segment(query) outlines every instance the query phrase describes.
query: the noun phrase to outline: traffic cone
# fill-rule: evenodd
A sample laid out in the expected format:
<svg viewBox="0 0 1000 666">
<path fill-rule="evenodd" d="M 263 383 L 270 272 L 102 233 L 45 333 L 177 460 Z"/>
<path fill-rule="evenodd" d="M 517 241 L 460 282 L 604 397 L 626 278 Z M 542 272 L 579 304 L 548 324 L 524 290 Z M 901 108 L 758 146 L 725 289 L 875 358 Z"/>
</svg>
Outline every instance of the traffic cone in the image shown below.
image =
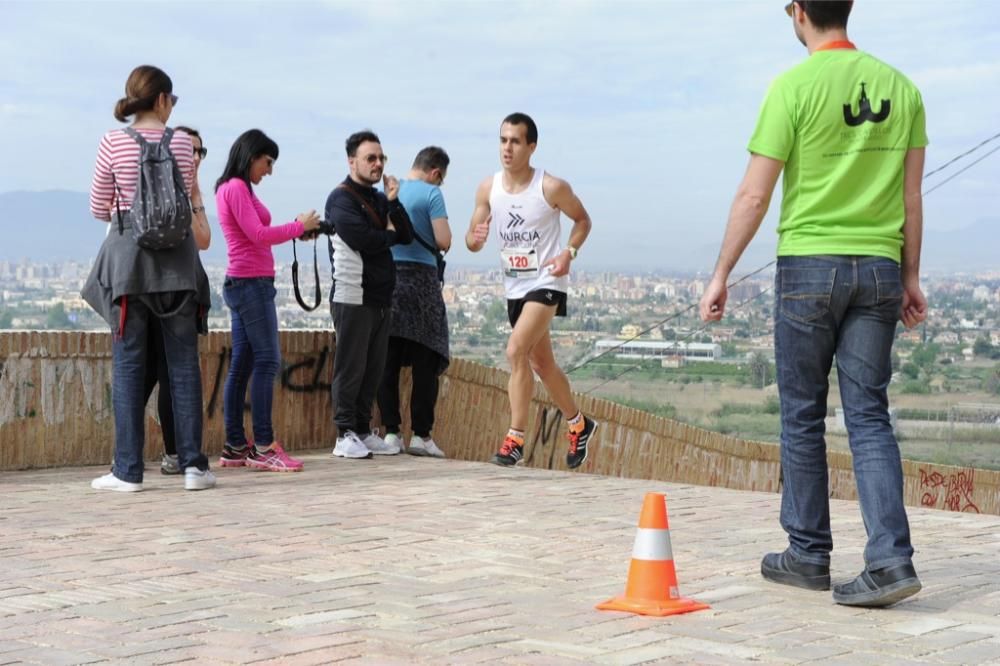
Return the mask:
<svg viewBox="0 0 1000 666">
<path fill-rule="evenodd" d="M 670 541 L 665 496 L 660 493 L 646 493 L 640 518 L 624 595 L 616 597 L 596 606 L 599 610 L 615 610 L 653 616 L 665 616 L 707 609 L 708 605 L 679 595 Z"/>
</svg>

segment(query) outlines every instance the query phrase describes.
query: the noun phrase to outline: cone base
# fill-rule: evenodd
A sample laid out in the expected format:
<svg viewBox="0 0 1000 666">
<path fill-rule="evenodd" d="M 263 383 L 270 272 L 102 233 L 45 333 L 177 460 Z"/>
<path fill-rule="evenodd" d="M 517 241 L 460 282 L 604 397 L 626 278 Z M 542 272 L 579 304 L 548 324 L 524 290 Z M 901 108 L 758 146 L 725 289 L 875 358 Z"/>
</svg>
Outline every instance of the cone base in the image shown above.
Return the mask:
<svg viewBox="0 0 1000 666">
<path fill-rule="evenodd" d="M 619 596 L 597 605 L 595 608 L 601 610 L 611 610 L 629 612 L 642 615 L 661 617 L 709 609 L 709 605 L 690 599 L 685 598 L 658 600 L 644 599 L 634 599 L 623 596 Z"/>
</svg>

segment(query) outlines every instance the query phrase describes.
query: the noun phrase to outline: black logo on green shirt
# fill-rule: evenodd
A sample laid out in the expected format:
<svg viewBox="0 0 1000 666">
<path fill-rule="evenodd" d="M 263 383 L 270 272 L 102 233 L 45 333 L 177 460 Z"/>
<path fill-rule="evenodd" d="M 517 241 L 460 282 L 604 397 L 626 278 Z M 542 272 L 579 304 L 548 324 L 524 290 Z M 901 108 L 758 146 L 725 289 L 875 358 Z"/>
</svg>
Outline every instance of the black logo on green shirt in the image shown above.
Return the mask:
<svg viewBox="0 0 1000 666">
<path fill-rule="evenodd" d="M 891 101 L 888 99 L 883 99 L 878 113 L 873 113 L 870 102 L 865 91 L 865 83 L 861 82 L 861 94 L 859 100 L 859 111 L 857 115 L 852 114 L 852 104 L 843 104 L 843 110 L 844 120 L 847 125 L 853 127 L 858 126 L 868 121 L 875 123 L 879 123 L 885 120 L 889 117 L 891 109 Z"/>
</svg>

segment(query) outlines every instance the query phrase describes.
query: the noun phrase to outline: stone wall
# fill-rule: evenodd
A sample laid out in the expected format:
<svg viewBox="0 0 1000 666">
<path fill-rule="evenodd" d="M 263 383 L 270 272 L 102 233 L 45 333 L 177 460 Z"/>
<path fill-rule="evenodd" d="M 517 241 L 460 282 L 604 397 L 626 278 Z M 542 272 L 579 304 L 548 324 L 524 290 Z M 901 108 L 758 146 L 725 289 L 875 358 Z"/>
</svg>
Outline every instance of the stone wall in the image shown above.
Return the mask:
<svg viewBox="0 0 1000 666">
<path fill-rule="evenodd" d="M 0 470 L 108 463 L 113 449 L 110 337 L 107 333 L 48 332 L 0 332 Z M 584 470 L 589 473 L 771 492 L 781 489 L 778 446 L 714 433 L 590 396 L 578 396 L 581 408 L 602 423 Z M 274 428 L 289 450 L 332 448 L 337 433 L 332 423 L 329 392 L 334 348 L 328 331 L 281 331 L 283 368 L 275 388 Z M 498 446 L 508 424 L 507 373 L 456 358 L 442 381 L 434 437 L 452 458 L 486 461 Z M 950 510 L 1000 514 L 1000 472 L 904 461 L 906 504 Z M 218 454 L 223 442 L 222 393 L 229 356 L 229 334 L 215 331 L 201 340 L 201 362 L 205 415 L 204 448 L 208 454 Z M 525 457 L 528 466 L 565 469 L 565 424 L 539 384 L 532 402 Z M 847 499 L 857 498 L 849 454 L 830 452 L 831 497 Z M 155 399 L 147 406 L 147 458 L 158 458 L 162 445 L 155 419 Z M 403 391 L 404 421 L 409 404 Z M 251 432 L 249 414 L 245 417 L 247 432 Z M 405 371 L 400 384 L 409 382 Z"/>
</svg>

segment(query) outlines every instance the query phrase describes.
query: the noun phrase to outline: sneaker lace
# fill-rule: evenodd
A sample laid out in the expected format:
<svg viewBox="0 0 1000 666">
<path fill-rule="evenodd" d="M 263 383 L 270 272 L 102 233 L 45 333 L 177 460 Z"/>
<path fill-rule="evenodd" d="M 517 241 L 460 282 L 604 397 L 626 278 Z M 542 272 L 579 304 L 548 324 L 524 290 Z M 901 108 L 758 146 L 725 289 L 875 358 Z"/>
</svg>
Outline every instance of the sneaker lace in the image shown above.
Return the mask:
<svg viewBox="0 0 1000 666">
<path fill-rule="evenodd" d="M 576 433 L 572 431 L 567 432 L 567 437 L 569 441 L 569 452 L 572 456 L 576 454 L 580 439 L 580 433 Z"/>
</svg>

